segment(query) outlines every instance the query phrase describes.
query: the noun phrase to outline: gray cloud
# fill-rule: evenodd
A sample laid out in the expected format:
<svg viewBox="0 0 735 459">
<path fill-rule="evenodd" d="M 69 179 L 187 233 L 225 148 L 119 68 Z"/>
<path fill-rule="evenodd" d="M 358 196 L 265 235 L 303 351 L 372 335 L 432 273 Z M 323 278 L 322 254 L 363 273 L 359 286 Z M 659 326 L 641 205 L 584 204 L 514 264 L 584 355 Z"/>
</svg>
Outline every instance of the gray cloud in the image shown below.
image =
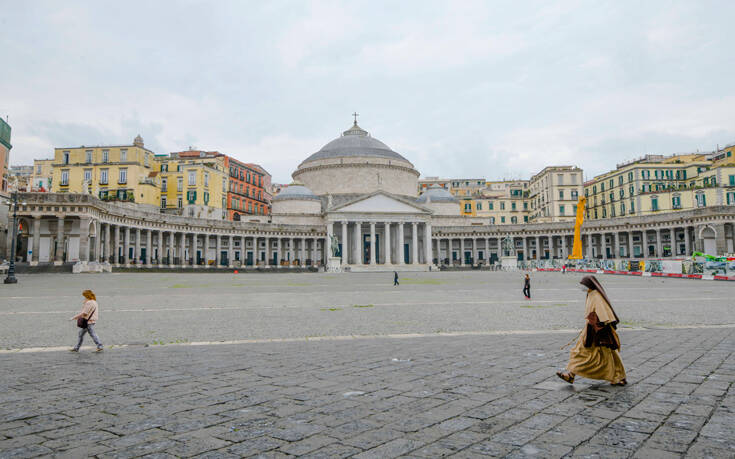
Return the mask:
<svg viewBox="0 0 735 459">
<path fill-rule="evenodd" d="M 735 63 L 727 31 L 735 9 L 733 2 L 480 2 L 283 2 L 267 2 L 14 2 L 4 5 L 0 26 L 0 46 L 5 64 L 0 82 L 0 115 L 9 115 L 13 131 L 12 164 L 30 163 L 33 158 L 50 156 L 55 146 L 130 142 L 139 132 L 154 151 L 162 154 L 192 146 L 226 152 L 246 161 L 260 163 L 274 175 L 274 181 L 287 181 L 298 163 L 349 126 L 352 111 L 361 112 L 360 125 L 409 158 L 424 175 L 504 177 L 526 177 L 550 163 L 580 165 L 590 177 L 640 154 L 712 150 L 716 144 L 735 143 L 735 96 L 731 79 Z"/>
</svg>

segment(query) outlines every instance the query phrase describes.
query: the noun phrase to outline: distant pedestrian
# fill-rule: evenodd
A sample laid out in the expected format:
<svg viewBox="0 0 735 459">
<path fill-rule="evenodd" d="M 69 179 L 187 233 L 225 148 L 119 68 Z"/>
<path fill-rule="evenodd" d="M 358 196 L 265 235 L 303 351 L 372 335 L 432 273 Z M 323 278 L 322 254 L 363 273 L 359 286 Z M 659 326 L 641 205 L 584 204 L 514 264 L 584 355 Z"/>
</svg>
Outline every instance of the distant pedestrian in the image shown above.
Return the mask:
<svg viewBox="0 0 735 459">
<path fill-rule="evenodd" d="M 73 352 L 78 352 L 82 344 L 85 333 L 89 334 L 97 346 L 97 352 L 103 351 L 103 345 L 94 331 L 94 327 L 99 317 L 99 307 L 94 294 L 91 290 L 86 290 L 81 293 L 85 299 L 80 313 L 74 316 L 71 320 L 77 320 L 77 325 L 80 329 L 78 335 L 78 341 L 75 347 L 70 350 Z"/>
<path fill-rule="evenodd" d="M 399 284 L 399 283 L 397 271 L 394 271 L 394 286 L 400 285 Z"/>
<path fill-rule="evenodd" d="M 615 330 L 619 320 L 604 290 L 597 279 L 593 276 L 584 276 L 580 282 L 581 286 L 586 293 L 585 326 L 580 333 L 576 345 L 571 350 L 566 372 L 557 372 L 557 376 L 569 383 L 573 383 L 576 375 L 591 379 L 608 380 L 612 385 L 623 386 L 627 384 L 625 369 L 619 354 L 620 340 Z"/>
<path fill-rule="evenodd" d="M 524 280 L 524 282 L 523 293 L 527 300 L 531 298 L 530 291 L 530 276 L 526 273 Z"/>
<path fill-rule="evenodd" d="M 563 264 L 562 269 L 562 273 L 564 274 L 566 273 L 567 265 L 565 264 Z"/>
</svg>

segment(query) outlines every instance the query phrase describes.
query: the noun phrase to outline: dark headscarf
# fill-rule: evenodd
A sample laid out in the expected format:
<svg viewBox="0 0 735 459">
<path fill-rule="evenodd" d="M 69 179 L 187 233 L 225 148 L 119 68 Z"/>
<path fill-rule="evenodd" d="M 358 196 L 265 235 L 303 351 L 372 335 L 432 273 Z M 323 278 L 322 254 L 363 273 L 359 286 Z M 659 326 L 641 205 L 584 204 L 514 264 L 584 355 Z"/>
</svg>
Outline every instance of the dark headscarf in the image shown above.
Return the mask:
<svg viewBox="0 0 735 459">
<path fill-rule="evenodd" d="M 614 326 L 616 326 L 619 321 L 618 317 L 604 289 L 596 278 L 597 277 L 589 275 L 583 277 L 579 283 L 585 286 L 591 290 L 597 290 L 601 295 L 607 303 L 612 311 L 615 317 L 615 321 Z"/>
</svg>

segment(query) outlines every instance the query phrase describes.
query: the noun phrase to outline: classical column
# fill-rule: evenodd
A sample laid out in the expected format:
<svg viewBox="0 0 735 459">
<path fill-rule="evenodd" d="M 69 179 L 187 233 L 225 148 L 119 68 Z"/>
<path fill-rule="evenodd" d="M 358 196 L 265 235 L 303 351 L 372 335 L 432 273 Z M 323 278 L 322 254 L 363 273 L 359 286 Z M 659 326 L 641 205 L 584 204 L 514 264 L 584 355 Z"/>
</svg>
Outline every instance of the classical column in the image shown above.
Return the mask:
<svg viewBox="0 0 735 459">
<path fill-rule="evenodd" d="M 245 236 L 241 236 L 240 239 L 240 261 L 241 267 L 245 267 L 246 265 L 247 260 L 246 255 L 247 255 L 246 244 Z"/>
<path fill-rule="evenodd" d="M 276 238 L 276 264 L 277 266 L 281 266 L 281 261 L 284 257 L 283 256 L 282 239 L 283 238 L 280 237 Z"/>
<path fill-rule="evenodd" d="M 83 262 L 89 261 L 89 220 L 85 218 L 79 220 L 80 229 L 79 248 L 79 260 Z M 40 226 L 40 220 L 34 220 L 34 227 L 37 221 Z"/>
<path fill-rule="evenodd" d="M 375 222 L 370 222 L 370 260 L 369 264 L 371 265 L 375 265 L 376 264 L 375 241 Z"/>
<path fill-rule="evenodd" d="M 561 257 L 562 259 L 566 259 L 568 255 L 567 250 L 567 237 L 564 233 L 561 236 L 561 251 L 562 249 Z"/>
<path fill-rule="evenodd" d="M 460 265 L 463 266 L 465 265 L 464 248 L 464 237 L 460 237 L 460 252 L 459 256 L 460 260 Z"/>
<path fill-rule="evenodd" d="M 288 242 L 289 240 L 289 268 L 293 267 L 293 263 L 295 254 L 294 245 L 294 239 L 293 237 L 289 237 Z"/>
<path fill-rule="evenodd" d="M 134 261 L 136 265 L 140 265 L 141 251 L 141 229 L 136 227 L 135 232 L 135 240 L 134 257 Z"/>
<path fill-rule="evenodd" d="M 232 235 L 228 235 L 228 265 L 230 268 L 234 267 L 234 239 Z"/>
<path fill-rule="evenodd" d="M 106 222 L 105 227 L 105 236 L 104 253 L 104 257 L 103 261 L 110 262 L 111 256 L 111 240 L 110 242 L 111 233 L 110 224 Z"/>
<path fill-rule="evenodd" d="M 401 265 L 405 264 L 405 249 L 404 245 L 405 241 L 404 228 L 405 222 L 398 222 L 397 225 L 398 232 L 396 244 L 396 253 L 398 260 L 398 264 Z"/>
<path fill-rule="evenodd" d="M 179 243 L 180 243 L 179 263 L 182 267 L 186 265 L 186 234 L 182 232 L 181 232 L 179 237 L 180 239 Z"/>
<path fill-rule="evenodd" d="M 317 239 L 315 238 L 310 238 L 311 242 L 311 254 L 312 266 L 316 266 L 317 262 L 316 256 L 317 252 Z"/>
<path fill-rule="evenodd" d="M 497 245 L 497 254 L 499 261 L 503 255 L 502 252 L 502 237 L 498 236 L 496 239 Z"/>
<path fill-rule="evenodd" d="M 433 264 L 433 247 L 431 229 L 431 225 L 428 221 L 424 223 L 425 235 L 425 245 L 424 243 L 425 249 L 425 258 L 426 264 L 431 265 Z"/>
<path fill-rule="evenodd" d="M 543 249 L 541 245 L 540 238 L 541 237 L 537 236 L 535 237 L 536 253 L 536 260 L 540 260 L 543 256 Z"/>
<path fill-rule="evenodd" d="M 686 225 L 683 229 L 684 231 L 685 251 L 685 256 L 688 256 L 687 257 L 691 255 L 690 246 L 690 242 L 689 229 Z"/>
<path fill-rule="evenodd" d="M 528 244 L 527 237 L 523 235 L 522 239 L 523 245 L 523 259 L 527 261 L 531 258 L 530 257 L 528 249 Z"/>
<path fill-rule="evenodd" d="M 385 226 L 385 265 L 389 265 L 393 264 L 392 248 L 391 241 L 391 223 L 386 221 Z"/>
<path fill-rule="evenodd" d="M 198 236 L 195 232 L 191 234 L 190 249 L 190 254 L 188 262 L 194 268 L 197 262 L 196 257 L 197 252 L 198 248 Z"/>
<path fill-rule="evenodd" d="M 306 244 L 306 240 L 303 236 L 301 239 L 300 246 L 300 265 L 303 267 L 307 266 L 306 265 L 306 252 L 305 248 Z"/>
<path fill-rule="evenodd" d="M 217 238 L 215 240 L 216 251 L 215 256 L 215 268 L 219 268 L 221 264 L 221 238 L 219 234 L 217 234 L 213 237 Z"/>
<path fill-rule="evenodd" d="M 327 251 L 325 259 L 332 256 L 331 247 L 332 235 L 333 237 L 334 231 L 334 222 L 329 221 L 328 223 L 327 221 L 327 234 L 326 238 L 327 242 Z M 279 249 L 280 251 L 280 247 L 279 245 Z"/>
<path fill-rule="evenodd" d="M 663 256 L 663 250 L 662 237 L 661 230 L 660 228 L 656 230 L 657 237 L 656 235 L 656 244 L 657 251 L 656 253 L 657 257 L 662 258 Z"/>
<path fill-rule="evenodd" d="M 168 263 L 169 267 L 174 267 L 175 259 L 175 235 L 173 231 L 169 231 L 168 255 L 169 253 L 168 259 Z"/>
<path fill-rule="evenodd" d="M 163 258 L 164 254 L 163 245 L 163 231 L 159 230 L 158 233 L 158 241 L 157 248 L 158 252 L 157 257 L 157 262 L 160 268 L 163 266 Z"/>
<path fill-rule="evenodd" d="M 129 259 L 130 237 L 130 227 L 125 226 L 125 230 L 124 234 L 123 251 L 123 264 L 128 265 L 129 263 Z"/>
<path fill-rule="evenodd" d="M 357 221 L 359 222 L 354 222 L 354 230 L 353 237 L 354 243 L 353 252 L 354 260 L 354 264 L 358 265 L 362 264 L 361 237 L 361 222 Z"/>
<path fill-rule="evenodd" d="M 600 241 L 602 256 L 603 259 L 606 260 L 608 259 L 607 252 L 607 247 L 608 247 L 606 234 L 604 231 L 600 236 Z"/>
<path fill-rule="evenodd" d="M 146 251 L 145 264 L 149 267 L 151 263 L 152 247 L 152 234 L 150 229 L 146 230 Z"/>
<path fill-rule="evenodd" d="M 588 233 L 587 235 L 586 233 L 587 239 L 586 254 L 586 258 L 588 259 L 592 259 L 592 237 L 590 233 Z"/>
<path fill-rule="evenodd" d="M 271 264 L 270 251 L 270 240 L 269 236 L 264 238 L 265 246 L 265 254 L 264 252 L 265 258 L 265 266 L 269 266 Z"/>
<path fill-rule="evenodd" d="M 202 256 L 204 262 L 205 268 L 209 268 L 208 251 L 210 244 L 210 237 L 208 233 L 207 232 L 204 236 L 204 242 L 203 240 L 204 245 L 202 250 L 203 254 Z"/>
<path fill-rule="evenodd" d="M 348 256 L 349 252 L 348 247 L 348 238 L 347 227 L 348 223 L 345 221 L 341 221 L 342 236 L 341 241 L 342 245 L 341 250 L 341 262 L 343 266 L 348 264 Z"/>
<path fill-rule="evenodd" d="M 57 221 L 57 226 L 56 249 L 54 263 L 56 265 L 61 265 L 64 261 L 63 252 L 64 254 L 64 221 L 63 217 L 59 217 Z M 12 233 L 12 228 L 9 228 L 9 232 Z"/>
<path fill-rule="evenodd" d="M 37 265 L 39 260 L 40 244 L 40 233 L 41 215 L 35 215 L 33 220 L 32 251 L 31 265 Z M 80 225 L 81 227 L 81 220 Z M 81 245 L 80 248 L 81 251 Z"/>
</svg>

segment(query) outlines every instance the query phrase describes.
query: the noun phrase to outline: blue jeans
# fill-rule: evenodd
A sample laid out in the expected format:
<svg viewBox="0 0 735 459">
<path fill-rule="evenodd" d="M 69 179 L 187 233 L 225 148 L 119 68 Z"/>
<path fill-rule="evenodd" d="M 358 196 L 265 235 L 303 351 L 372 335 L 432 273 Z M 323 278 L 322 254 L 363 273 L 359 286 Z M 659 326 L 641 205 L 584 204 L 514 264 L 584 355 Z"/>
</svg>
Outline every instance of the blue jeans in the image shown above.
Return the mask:
<svg viewBox="0 0 735 459">
<path fill-rule="evenodd" d="M 97 346 L 98 349 L 102 349 L 103 346 L 99 339 L 94 330 L 94 324 L 88 324 L 87 328 L 80 329 L 78 336 L 78 342 L 74 349 L 78 350 L 81 346 L 84 338 L 85 333 L 89 333 L 89 334 Z"/>
</svg>

